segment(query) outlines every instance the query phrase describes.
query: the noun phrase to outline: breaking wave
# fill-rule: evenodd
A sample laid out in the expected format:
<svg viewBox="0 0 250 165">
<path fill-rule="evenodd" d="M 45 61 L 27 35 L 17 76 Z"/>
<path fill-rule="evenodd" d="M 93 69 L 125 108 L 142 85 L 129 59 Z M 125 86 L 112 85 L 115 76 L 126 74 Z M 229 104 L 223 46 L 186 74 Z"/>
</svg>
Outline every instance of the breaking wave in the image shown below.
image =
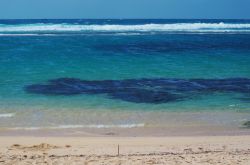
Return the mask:
<svg viewBox="0 0 250 165">
<path fill-rule="evenodd" d="M 0 114 L 0 118 L 7 118 L 15 116 L 15 114 L 11 113 L 6 113 L 4 114 Z"/>
<path fill-rule="evenodd" d="M 24 24 L 12 25 L 0 24 L 0 32 L 57 32 L 250 32 L 250 24 L 244 23 L 239 24 L 233 23 L 184 23 L 162 24 L 152 24 L 130 25 L 91 25 L 69 24 L 48 24 L 41 23 L 37 24 Z"/>
<path fill-rule="evenodd" d="M 140 123 L 138 124 L 129 124 L 113 125 L 102 125 L 104 124 L 94 125 L 95 124 L 91 125 L 63 125 L 47 127 L 19 127 L 9 128 L 7 129 L 16 130 L 32 130 L 49 129 L 69 129 L 86 128 L 99 128 L 97 129 L 106 128 L 133 128 L 144 127 L 145 125 L 144 123 Z"/>
</svg>

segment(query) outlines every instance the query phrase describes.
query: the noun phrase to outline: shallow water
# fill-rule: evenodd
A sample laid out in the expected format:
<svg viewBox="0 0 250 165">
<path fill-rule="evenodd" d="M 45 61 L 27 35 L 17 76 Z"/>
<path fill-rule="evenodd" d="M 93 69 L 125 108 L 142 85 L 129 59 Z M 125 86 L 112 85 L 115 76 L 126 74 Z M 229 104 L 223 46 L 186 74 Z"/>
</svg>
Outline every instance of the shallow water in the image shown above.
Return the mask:
<svg viewBox="0 0 250 165">
<path fill-rule="evenodd" d="M 232 91 L 215 91 L 192 96 L 187 99 L 159 103 L 149 102 L 137 102 L 126 99 L 127 95 L 122 95 L 124 99 L 111 98 L 105 93 L 91 94 L 87 93 L 78 95 L 57 95 L 33 93 L 24 89 L 28 86 L 38 84 L 45 84 L 50 80 L 62 78 L 71 78 L 92 81 L 110 80 L 123 81 L 127 79 L 206 79 L 212 79 L 217 80 L 222 79 L 241 78 L 250 79 L 250 21 L 246 20 L 15 20 L 1 20 L 0 25 L 0 122 L 2 128 L 9 127 L 44 127 L 73 126 L 85 125 L 90 126 L 95 125 L 138 127 L 149 125 L 158 125 L 165 126 L 170 123 L 165 121 L 169 113 L 176 112 L 181 115 L 187 113 L 205 113 L 224 112 L 213 120 L 239 125 L 246 120 L 250 120 L 248 112 L 250 112 L 250 84 L 244 86 L 246 92 Z M 222 123 L 208 120 L 209 114 L 207 119 L 201 120 L 207 123 Z M 189 119 L 195 123 L 199 120 L 195 117 Z M 145 94 L 138 90 L 139 97 Z M 158 116 L 163 116 L 160 121 Z M 232 116 L 235 114 L 235 121 Z M 221 117 L 227 115 L 231 117 Z"/>
</svg>

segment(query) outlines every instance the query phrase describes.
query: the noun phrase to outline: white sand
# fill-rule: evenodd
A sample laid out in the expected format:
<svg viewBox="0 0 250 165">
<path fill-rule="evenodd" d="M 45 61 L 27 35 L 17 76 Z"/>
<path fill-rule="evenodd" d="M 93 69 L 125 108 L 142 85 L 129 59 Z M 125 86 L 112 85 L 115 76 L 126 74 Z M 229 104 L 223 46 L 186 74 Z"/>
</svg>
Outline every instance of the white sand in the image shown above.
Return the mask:
<svg viewBox="0 0 250 165">
<path fill-rule="evenodd" d="M 250 164 L 250 136 L 222 136 L 170 137 L 26 137 L 13 136 L 9 137 L 0 137 L 0 164 L 51 164 L 55 165 L 64 164 L 234 164 Z M 119 146 L 119 157 L 118 154 L 118 144 Z"/>
</svg>

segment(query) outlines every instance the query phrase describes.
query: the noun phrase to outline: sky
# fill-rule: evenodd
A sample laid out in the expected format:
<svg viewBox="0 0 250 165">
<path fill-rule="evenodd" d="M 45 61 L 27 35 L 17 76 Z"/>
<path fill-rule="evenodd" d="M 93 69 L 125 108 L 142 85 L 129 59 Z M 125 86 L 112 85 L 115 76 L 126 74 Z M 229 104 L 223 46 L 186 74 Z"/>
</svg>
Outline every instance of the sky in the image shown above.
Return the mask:
<svg viewBox="0 0 250 165">
<path fill-rule="evenodd" d="M 250 19 L 250 0 L 0 0 L 0 19 L 34 19 L 38 18 L 42 19 L 57 18 L 92 18 L 96 19 L 107 18 L 144 18 L 142 19 L 151 18 L 159 18 L 174 19 L 179 18 L 190 19 L 194 18 L 221 19 L 223 18 L 228 19 Z"/>
</svg>

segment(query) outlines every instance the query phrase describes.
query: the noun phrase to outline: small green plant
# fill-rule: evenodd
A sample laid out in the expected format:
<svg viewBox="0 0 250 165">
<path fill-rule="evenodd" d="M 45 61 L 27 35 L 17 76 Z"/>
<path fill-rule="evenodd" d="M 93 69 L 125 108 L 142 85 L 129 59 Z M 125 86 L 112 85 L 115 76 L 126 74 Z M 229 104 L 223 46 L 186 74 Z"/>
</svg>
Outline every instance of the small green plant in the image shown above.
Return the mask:
<svg viewBox="0 0 250 165">
<path fill-rule="evenodd" d="M 250 121 L 245 121 L 247 122 L 243 123 L 243 126 L 247 128 L 250 128 Z"/>
</svg>

